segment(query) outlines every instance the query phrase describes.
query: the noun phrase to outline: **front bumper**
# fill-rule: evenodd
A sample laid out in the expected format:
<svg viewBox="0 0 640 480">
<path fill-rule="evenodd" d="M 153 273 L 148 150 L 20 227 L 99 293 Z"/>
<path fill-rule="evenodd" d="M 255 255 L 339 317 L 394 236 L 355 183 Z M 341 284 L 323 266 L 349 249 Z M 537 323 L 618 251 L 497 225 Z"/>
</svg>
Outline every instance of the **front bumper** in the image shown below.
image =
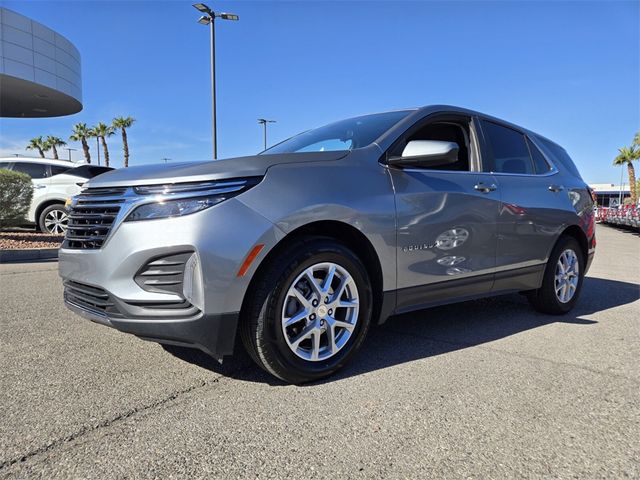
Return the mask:
<svg viewBox="0 0 640 480">
<path fill-rule="evenodd" d="M 101 249 L 61 249 L 59 253 L 59 273 L 65 285 L 65 304 L 73 311 L 94 322 L 153 341 L 195 347 L 217 358 L 232 353 L 239 313 L 250 281 L 257 267 L 265 256 L 284 234 L 270 222 L 237 200 L 231 199 L 206 210 L 182 217 L 121 223 L 114 225 Z M 154 259 L 187 252 L 197 257 L 199 265 L 194 274 L 199 277 L 191 282 L 199 288 L 199 301 L 192 304 L 179 292 L 173 293 L 150 291 L 136 279 L 142 268 Z M 248 253 L 257 244 L 265 245 L 245 275 L 238 277 L 238 271 Z M 77 301 L 86 296 L 88 301 Z"/>
<path fill-rule="evenodd" d="M 215 314 L 200 314 L 194 318 L 178 319 L 135 319 L 115 318 L 99 314 L 94 310 L 89 310 L 65 298 L 65 303 L 68 308 L 79 315 L 96 323 L 114 328 L 122 332 L 132 334 L 142 339 L 162 343 L 197 348 L 218 359 L 222 359 L 223 356 L 232 354 L 234 345 L 239 313 Z"/>
</svg>

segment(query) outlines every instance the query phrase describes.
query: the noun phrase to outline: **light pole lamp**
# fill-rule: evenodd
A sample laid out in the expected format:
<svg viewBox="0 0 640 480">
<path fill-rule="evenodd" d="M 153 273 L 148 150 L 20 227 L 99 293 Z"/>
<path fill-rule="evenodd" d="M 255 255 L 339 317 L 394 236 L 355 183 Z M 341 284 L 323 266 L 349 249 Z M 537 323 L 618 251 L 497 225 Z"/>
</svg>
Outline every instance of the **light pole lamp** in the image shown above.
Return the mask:
<svg viewBox="0 0 640 480">
<path fill-rule="evenodd" d="M 263 132 L 264 150 L 268 149 L 267 148 L 267 124 L 270 123 L 276 123 L 276 121 L 263 118 L 259 118 L 258 121 L 259 124 L 263 125 Z"/>
<path fill-rule="evenodd" d="M 217 153 L 216 100 L 215 58 L 215 19 L 218 18 L 235 21 L 239 20 L 239 16 L 234 14 L 226 13 L 216 13 L 203 3 L 197 3 L 192 6 L 205 15 L 199 18 L 198 23 L 205 25 L 209 25 L 210 29 L 210 57 L 211 79 L 212 113 L 212 133 L 213 155 L 213 160 L 217 159 Z"/>
</svg>

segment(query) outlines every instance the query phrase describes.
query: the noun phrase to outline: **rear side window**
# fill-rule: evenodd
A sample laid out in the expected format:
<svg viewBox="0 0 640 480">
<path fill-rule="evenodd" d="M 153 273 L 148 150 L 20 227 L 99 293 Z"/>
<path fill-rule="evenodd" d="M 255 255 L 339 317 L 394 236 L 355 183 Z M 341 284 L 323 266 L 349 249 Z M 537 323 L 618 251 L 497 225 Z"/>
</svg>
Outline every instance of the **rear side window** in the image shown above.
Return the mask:
<svg viewBox="0 0 640 480">
<path fill-rule="evenodd" d="M 510 128 L 499 125 L 488 121 L 482 120 L 482 129 L 489 152 L 489 157 L 488 162 L 483 162 L 483 170 L 500 173 L 523 174 L 534 174 L 534 170 L 526 140 L 524 135 Z"/>
<path fill-rule="evenodd" d="M 52 176 L 64 173 L 68 171 L 69 169 L 69 167 L 59 166 L 55 165 L 51 165 L 50 167 Z"/>
<path fill-rule="evenodd" d="M 0 169 L 10 169 L 11 165 L 11 162 L 0 162 Z"/>
<path fill-rule="evenodd" d="M 582 178 L 577 168 L 567 153 L 563 148 L 556 144 L 543 138 L 536 137 L 536 140 L 539 141 L 541 147 L 544 153 L 547 154 L 556 165 L 560 165 L 569 172 L 578 178 Z"/>
<path fill-rule="evenodd" d="M 548 173 L 552 169 L 542 153 L 540 151 L 528 138 L 527 143 L 532 157 L 536 173 L 537 174 L 541 174 Z"/>
<path fill-rule="evenodd" d="M 32 179 L 40 179 L 48 177 L 48 170 L 46 164 L 31 162 L 16 162 L 12 170 L 28 174 Z"/>
</svg>

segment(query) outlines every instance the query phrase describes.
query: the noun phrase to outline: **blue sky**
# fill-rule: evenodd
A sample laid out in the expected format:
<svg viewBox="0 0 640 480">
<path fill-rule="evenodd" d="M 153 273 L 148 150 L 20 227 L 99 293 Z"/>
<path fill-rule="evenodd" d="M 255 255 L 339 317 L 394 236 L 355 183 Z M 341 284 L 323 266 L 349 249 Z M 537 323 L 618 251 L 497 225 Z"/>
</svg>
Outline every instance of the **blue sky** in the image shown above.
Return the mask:
<svg viewBox="0 0 640 480">
<path fill-rule="evenodd" d="M 640 124 L 640 2 L 434 2 L 208 1 L 212 9 L 240 14 L 240 22 L 217 21 L 219 157 L 253 154 L 261 149 L 262 136 L 257 117 L 277 119 L 270 127 L 270 143 L 327 122 L 364 113 L 438 103 L 453 104 L 486 112 L 532 129 L 562 144 L 574 158 L 587 182 L 619 182 L 620 169 L 610 165 L 618 147 L 628 145 Z M 166 157 L 174 161 L 202 160 L 210 158 L 209 29 L 196 23 L 198 14 L 189 1 L 3 1 L 3 5 L 47 25 L 67 37 L 82 52 L 83 110 L 79 115 L 49 119 L 0 119 L 0 154 L 24 153 L 23 146 L 32 136 L 52 134 L 66 138 L 73 123 L 107 121 L 118 115 L 131 115 L 138 120 L 129 133 L 132 164 L 155 163 Z M 122 165 L 121 145 L 117 136 L 109 141 L 114 166 Z M 75 158 L 80 159 L 80 146 L 72 144 Z"/>
</svg>

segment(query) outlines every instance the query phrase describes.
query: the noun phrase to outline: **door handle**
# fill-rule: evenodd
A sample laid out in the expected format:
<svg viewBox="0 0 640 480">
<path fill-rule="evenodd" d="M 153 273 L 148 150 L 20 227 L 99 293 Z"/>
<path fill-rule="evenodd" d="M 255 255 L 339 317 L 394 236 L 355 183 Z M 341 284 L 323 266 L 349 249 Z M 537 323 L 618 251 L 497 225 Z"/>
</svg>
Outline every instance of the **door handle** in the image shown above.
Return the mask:
<svg viewBox="0 0 640 480">
<path fill-rule="evenodd" d="M 553 185 L 549 185 L 548 189 L 552 192 L 559 192 L 565 189 L 564 188 L 562 185 L 551 184 Z"/>
<path fill-rule="evenodd" d="M 34 186 L 35 189 L 39 189 L 46 188 L 46 185 L 40 184 L 38 184 Z"/>
<path fill-rule="evenodd" d="M 481 182 L 474 186 L 474 189 L 482 193 L 488 193 L 496 190 L 497 189 L 497 185 L 493 184 L 489 185 L 487 185 Z"/>
</svg>

